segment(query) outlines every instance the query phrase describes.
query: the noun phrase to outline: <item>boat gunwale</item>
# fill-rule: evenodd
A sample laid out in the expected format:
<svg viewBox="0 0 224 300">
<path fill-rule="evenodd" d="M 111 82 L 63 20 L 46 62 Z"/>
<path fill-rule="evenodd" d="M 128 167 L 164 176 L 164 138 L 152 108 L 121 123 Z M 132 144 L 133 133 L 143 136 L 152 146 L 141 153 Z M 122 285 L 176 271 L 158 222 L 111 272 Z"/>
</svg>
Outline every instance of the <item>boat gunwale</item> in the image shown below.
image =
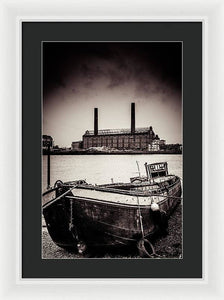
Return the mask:
<svg viewBox="0 0 224 300">
<path fill-rule="evenodd" d="M 66 196 L 64 197 L 68 199 L 81 200 L 91 202 L 101 203 L 108 205 L 108 204 L 112 206 L 123 206 L 133 208 L 138 208 L 140 205 L 140 208 L 150 208 L 151 206 L 151 204 L 143 205 L 133 204 L 117 202 L 109 201 L 105 200 L 101 200 L 93 198 L 84 197 L 78 196 Z"/>
<path fill-rule="evenodd" d="M 80 196 L 76 196 L 72 195 L 74 196 L 65 196 L 65 198 L 70 199 L 74 199 L 86 201 L 91 201 L 99 203 L 99 202 L 105 204 L 109 204 L 112 206 L 123 206 L 132 208 L 136 208 L 140 207 L 141 208 L 150 209 L 152 203 L 150 204 L 137 204 L 139 203 L 133 204 L 125 203 L 109 201 L 105 200 L 101 200 L 94 198 L 84 197 Z M 176 192 L 172 195 L 169 195 L 165 196 L 161 195 L 161 196 L 156 195 L 155 197 L 163 197 L 165 198 L 160 200 L 156 203 L 158 204 L 162 204 L 168 200 L 170 198 L 175 197 Z M 147 197 L 152 197 L 153 195 L 149 196 Z M 136 197 L 138 197 L 137 195 Z"/>
<path fill-rule="evenodd" d="M 94 186 L 86 186 L 81 185 L 77 186 L 73 185 L 67 185 L 68 188 L 70 188 L 70 191 L 77 188 L 91 190 L 96 190 L 94 191 L 113 193 L 120 194 L 137 197 L 162 197 L 165 199 L 158 200 L 157 204 L 161 204 L 166 201 L 170 198 L 175 197 L 176 193 L 172 195 L 166 194 L 168 195 L 163 195 L 153 194 L 149 192 L 151 191 L 144 191 L 144 192 L 136 190 L 132 191 L 123 190 L 107 188 L 102 188 Z M 89 201 L 93 201 L 108 204 L 119 206 L 132 207 L 134 208 L 139 206 L 142 208 L 150 208 L 152 204 L 141 204 L 135 203 L 137 204 L 124 203 L 116 202 L 105 200 L 100 200 L 98 199 L 71 195 L 73 196 L 65 196 L 65 198 L 86 200 Z M 61 199 L 61 194 L 60 196 L 45 203 L 42 207 L 44 209 L 50 205 L 56 202 Z M 172 184 L 167 188 L 171 188 L 179 183 L 180 183 L 180 179 L 178 176 L 174 175 L 175 176 L 177 180 Z M 47 191 L 42 195 L 45 195 L 53 191 L 55 191 L 59 188 L 54 188 L 52 189 Z M 161 189 L 156 190 L 159 192 L 160 190 Z M 166 187 L 162 188 L 165 189 Z"/>
<path fill-rule="evenodd" d="M 134 190 L 128 191 L 130 190 L 124 190 L 120 189 L 112 188 L 106 186 L 100 187 L 102 186 L 96 186 L 90 185 L 92 186 L 83 185 L 79 185 L 74 188 L 76 188 L 92 190 L 119 194 L 123 194 L 131 196 L 144 196 L 148 197 L 153 196 L 157 196 L 157 193 L 156 195 L 152 193 L 155 190 L 149 191 L 151 190 L 144 191 L 138 190 Z M 180 178 L 178 176 L 174 175 L 172 175 L 176 177 L 176 178 L 175 182 L 166 187 L 165 186 L 157 189 L 158 193 L 161 192 L 162 189 L 171 188 L 179 182 L 180 182 Z M 72 187 L 75 185 L 67 185 L 67 187 Z M 162 195 L 160 195 L 164 197 L 166 196 Z M 166 179 L 165 181 L 162 182 L 166 182 Z M 159 186 L 159 183 L 155 183 L 158 184 Z M 141 186 L 140 184 L 139 187 Z M 145 186 L 147 186 L 146 184 Z"/>
</svg>

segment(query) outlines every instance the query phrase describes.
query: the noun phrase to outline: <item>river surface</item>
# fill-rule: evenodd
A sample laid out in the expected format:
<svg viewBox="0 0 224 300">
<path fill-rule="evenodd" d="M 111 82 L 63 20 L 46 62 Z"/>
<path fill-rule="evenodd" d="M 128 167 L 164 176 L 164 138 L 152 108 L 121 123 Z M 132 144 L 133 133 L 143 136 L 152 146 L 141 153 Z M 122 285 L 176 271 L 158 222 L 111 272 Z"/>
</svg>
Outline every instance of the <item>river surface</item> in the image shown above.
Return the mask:
<svg viewBox="0 0 224 300">
<path fill-rule="evenodd" d="M 94 184 L 101 184 L 115 182 L 130 182 L 130 177 L 139 176 L 136 160 L 138 162 L 141 175 L 146 175 L 144 163 L 168 162 L 168 168 L 169 174 L 173 174 L 179 176 L 182 180 L 182 155 L 167 155 L 158 154 L 151 155 L 144 155 L 52 155 L 50 159 L 51 163 L 51 177 L 50 182 L 53 186 L 56 180 L 69 181 L 84 179 L 89 183 Z M 47 157 L 45 154 L 42 158 L 42 191 L 45 191 L 47 187 Z"/>
</svg>

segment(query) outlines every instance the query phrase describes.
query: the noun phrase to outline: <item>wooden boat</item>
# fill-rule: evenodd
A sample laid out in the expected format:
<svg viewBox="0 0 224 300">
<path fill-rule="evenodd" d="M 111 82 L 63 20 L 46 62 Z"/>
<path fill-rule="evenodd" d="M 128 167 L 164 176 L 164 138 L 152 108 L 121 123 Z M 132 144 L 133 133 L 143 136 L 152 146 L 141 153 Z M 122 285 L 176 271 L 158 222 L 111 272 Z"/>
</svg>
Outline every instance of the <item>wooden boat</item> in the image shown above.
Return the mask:
<svg viewBox="0 0 224 300">
<path fill-rule="evenodd" d="M 178 176 L 168 174 L 167 163 L 146 164 L 145 165 L 147 176 L 131 178 L 130 183 L 115 183 L 103 185 L 94 185 L 88 184 L 83 180 L 68 182 L 57 181 L 54 187 L 43 194 L 43 213 L 48 231 L 52 239 L 58 246 L 66 248 L 77 248 L 79 253 L 83 253 L 88 247 L 116 246 L 137 244 L 141 254 L 146 253 L 148 257 L 156 253 L 149 239 L 156 233 L 166 231 L 167 225 L 167 219 L 175 207 L 180 202 L 181 190 L 181 182 Z"/>
</svg>

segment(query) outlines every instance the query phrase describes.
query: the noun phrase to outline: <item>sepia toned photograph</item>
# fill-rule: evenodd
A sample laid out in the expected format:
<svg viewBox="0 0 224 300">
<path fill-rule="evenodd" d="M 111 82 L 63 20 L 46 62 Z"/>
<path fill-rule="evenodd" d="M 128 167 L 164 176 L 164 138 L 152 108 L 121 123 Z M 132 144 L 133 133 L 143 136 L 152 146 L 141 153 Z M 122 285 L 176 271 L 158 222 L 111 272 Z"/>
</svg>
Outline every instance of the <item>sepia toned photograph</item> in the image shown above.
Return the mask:
<svg viewBox="0 0 224 300">
<path fill-rule="evenodd" d="M 182 259 L 184 255 L 183 250 L 183 138 L 182 63 L 182 42 L 59 42 L 47 42 L 42 42 L 42 212 L 42 259 L 83 259 L 87 258 L 118 259 Z"/>
</svg>

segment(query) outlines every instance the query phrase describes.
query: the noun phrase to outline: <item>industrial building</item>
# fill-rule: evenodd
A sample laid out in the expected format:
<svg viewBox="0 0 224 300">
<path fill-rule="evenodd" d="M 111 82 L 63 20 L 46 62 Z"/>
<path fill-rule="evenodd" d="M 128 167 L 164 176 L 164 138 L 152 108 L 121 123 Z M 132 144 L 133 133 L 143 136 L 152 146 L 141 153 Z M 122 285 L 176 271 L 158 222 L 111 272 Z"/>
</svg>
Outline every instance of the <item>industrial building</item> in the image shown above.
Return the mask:
<svg viewBox="0 0 224 300">
<path fill-rule="evenodd" d="M 131 129 L 110 129 L 98 130 L 98 108 L 94 108 L 94 130 L 87 130 L 83 136 L 83 148 L 86 149 L 93 147 L 102 147 L 113 148 L 121 150 L 127 149 L 138 150 L 147 150 L 156 148 L 158 151 L 158 147 L 153 147 L 154 144 L 159 145 L 160 141 L 159 137 L 154 132 L 152 126 L 148 127 L 140 128 L 135 128 L 135 103 L 131 103 Z"/>
</svg>

